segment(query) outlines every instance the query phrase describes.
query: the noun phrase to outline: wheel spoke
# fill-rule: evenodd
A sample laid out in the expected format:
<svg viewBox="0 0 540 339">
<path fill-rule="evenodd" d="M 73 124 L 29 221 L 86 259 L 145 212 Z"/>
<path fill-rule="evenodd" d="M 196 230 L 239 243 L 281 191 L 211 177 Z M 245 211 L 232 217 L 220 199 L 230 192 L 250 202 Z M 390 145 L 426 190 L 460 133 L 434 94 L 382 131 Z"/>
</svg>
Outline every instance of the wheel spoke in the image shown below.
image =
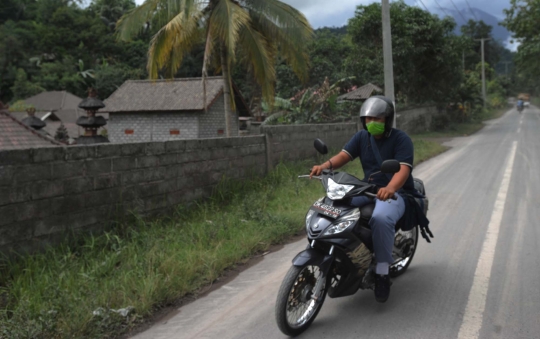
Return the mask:
<svg viewBox="0 0 540 339">
<path fill-rule="evenodd" d="M 317 301 L 314 297 L 320 298 L 320 291 L 315 291 L 315 288 L 319 279 L 323 279 L 323 275 L 317 266 L 307 266 L 299 274 L 289 294 L 286 315 L 288 323 L 293 327 L 299 327 L 311 319 L 317 309 Z M 324 290 L 324 282 L 322 285 L 322 290 Z"/>
</svg>

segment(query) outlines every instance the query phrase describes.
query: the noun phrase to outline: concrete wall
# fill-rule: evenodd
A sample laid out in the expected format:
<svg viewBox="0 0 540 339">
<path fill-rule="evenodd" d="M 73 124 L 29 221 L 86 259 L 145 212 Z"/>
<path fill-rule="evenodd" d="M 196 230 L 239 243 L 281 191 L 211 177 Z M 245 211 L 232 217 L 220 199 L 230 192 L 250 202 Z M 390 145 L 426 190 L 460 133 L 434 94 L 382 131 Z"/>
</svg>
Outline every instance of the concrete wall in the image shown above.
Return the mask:
<svg viewBox="0 0 540 339">
<path fill-rule="evenodd" d="M 327 144 L 329 151 L 334 150 L 340 150 L 358 130 L 358 123 L 344 123 L 346 124 L 293 125 L 271 126 L 263 126 L 262 130 L 267 140 L 268 164 L 274 165 L 282 161 L 294 161 L 302 159 L 316 158 L 317 153 L 313 146 L 314 138 L 320 138 Z"/>
<path fill-rule="evenodd" d="M 24 250 L 37 250 L 47 243 L 54 243 L 71 233 L 90 231 L 100 232 L 112 220 L 117 220 L 128 211 L 135 211 L 144 214 L 162 213 L 177 205 L 208 197 L 222 177 L 240 179 L 250 175 L 264 175 L 280 161 L 293 161 L 317 157 L 312 142 L 317 137 L 325 141 L 331 150 L 339 150 L 359 128 L 357 122 L 343 124 L 270 126 L 261 127 L 263 135 L 240 137 L 149 142 L 42 148 L 11 151 L 0 151 L 0 253 L 11 249 Z M 434 109 L 427 108 L 411 113 L 399 111 L 398 126 L 405 129 L 428 128 L 430 123 L 439 113 Z"/>
<path fill-rule="evenodd" d="M 420 107 L 397 112 L 397 124 L 398 128 L 405 131 L 406 133 L 411 134 L 430 131 L 434 130 L 438 118 L 443 118 L 447 114 L 444 110 L 439 110 L 434 106 L 430 106 L 426 107 Z"/>
<path fill-rule="evenodd" d="M 55 243 L 69 234 L 90 231 L 101 232 L 110 220 L 116 220 L 129 211 L 145 214 L 163 213 L 174 206 L 209 196 L 212 190 L 223 177 L 239 179 L 247 175 L 264 175 L 267 170 L 265 140 L 264 136 L 187 140 L 162 142 L 40 148 L 10 151 L 0 151 L 0 251 L 5 252 L 11 249 L 34 251 L 49 243 Z"/>
</svg>

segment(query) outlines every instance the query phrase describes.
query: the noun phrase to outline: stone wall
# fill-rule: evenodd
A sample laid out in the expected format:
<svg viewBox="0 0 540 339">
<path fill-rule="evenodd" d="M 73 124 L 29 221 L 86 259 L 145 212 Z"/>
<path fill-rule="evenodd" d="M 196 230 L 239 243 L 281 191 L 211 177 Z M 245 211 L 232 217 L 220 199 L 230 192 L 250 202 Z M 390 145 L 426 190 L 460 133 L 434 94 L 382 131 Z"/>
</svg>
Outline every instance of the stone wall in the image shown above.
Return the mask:
<svg viewBox="0 0 540 339">
<path fill-rule="evenodd" d="M 264 135 L 245 137 L 205 139 L 160 142 L 41 148 L 0 152 L 0 251 L 5 252 L 11 249 L 34 251 L 49 243 L 54 243 L 70 234 L 85 231 L 102 231 L 109 221 L 116 220 L 129 211 L 145 214 L 162 213 L 175 206 L 209 196 L 216 185 L 223 177 L 241 179 L 248 175 L 264 175 L 268 168 Z"/>
</svg>

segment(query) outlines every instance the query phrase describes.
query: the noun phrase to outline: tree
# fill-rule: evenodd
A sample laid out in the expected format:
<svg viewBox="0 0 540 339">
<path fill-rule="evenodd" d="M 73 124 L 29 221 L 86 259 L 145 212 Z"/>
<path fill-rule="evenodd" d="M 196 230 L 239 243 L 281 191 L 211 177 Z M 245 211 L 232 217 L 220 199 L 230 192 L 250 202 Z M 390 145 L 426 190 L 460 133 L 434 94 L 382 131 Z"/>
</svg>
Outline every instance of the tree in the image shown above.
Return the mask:
<svg viewBox="0 0 540 339">
<path fill-rule="evenodd" d="M 485 61 L 493 66 L 497 64 L 504 49 L 504 47 L 497 41 L 493 40 L 492 30 L 492 26 L 488 25 L 481 20 L 479 21 L 469 20 L 466 25 L 461 26 L 462 35 L 468 39 L 467 43 L 468 47 L 466 50 L 466 66 L 470 69 L 480 62 L 481 62 L 481 42 L 476 40 L 483 38 L 492 39 L 484 42 L 485 46 L 484 47 Z"/>
<path fill-rule="evenodd" d="M 441 19 L 419 8 L 407 6 L 403 1 L 391 2 L 390 8 L 393 51 L 395 91 L 397 101 L 401 103 L 412 102 L 441 101 L 449 98 L 454 94 L 462 79 L 460 39 L 452 34 L 456 23 L 450 18 Z M 349 22 L 348 31 L 352 40 L 353 50 L 347 59 L 347 69 L 364 84 L 369 82 L 381 85 L 384 83 L 382 39 L 381 6 L 378 2 L 367 6 L 358 6 L 355 15 Z"/>
<path fill-rule="evenodd" d="M 274 99 L 275 63 L 278 53 L 286 61 L 301 80 L 306 80 L 309 66 L 306 47 L 311 38 L 312 30 L 306 18 L 294 8 L 278 0 L 174 0 L 146 0 L 143 4 L 122 17 L 117 26 L 120 39 L 128 40 L 136 36 L 145 28 L 145 22 L 155 26 L 156 33 L 151 40 L 148 56 L 147 68 L 150 77 L 155 79 L 162 74 L 171 78 L 180 67 L 184 58 L 202 38 L 205 43 L 202 72 L 203 79 L 207 76 L 209 67 L 220 68 L 224 78 L 225 108 L 227 135 L 230 136 L 230 107 L 235 104 L 231 88 L 231 65 L 238 61 L 243 62 L 250 70 L 262 91 L 263 97 L 270 101 Z"/>
<path fill-rule="evenodd" d="M 27 75 L 23 69 L 18 69 L 15 82 L 11 89 L 16 99 L 25 99 L 27 98 L 45 91 L 46 90 L 38 85 L 32 83 L 27 79 Z"/>
<path fill-rule="evenodd" d="M 504 26 L 513 33 L 513 39 L 517 40 L 520 44 L 516 57 L 516 63 L 519 70 L 517 77 L 519 81 L 520 90 L 535 91 L 540 89 L 538 78 L 540 75 L 540 62 L 538 62 L 538 55 L 540 55 L 540 28 L 537 23 L 540 19 L 540 2 L 532 0 L 511 0 L 509 9 L 504 10 L 506 17 L 502 24 Z"/>
</svg>

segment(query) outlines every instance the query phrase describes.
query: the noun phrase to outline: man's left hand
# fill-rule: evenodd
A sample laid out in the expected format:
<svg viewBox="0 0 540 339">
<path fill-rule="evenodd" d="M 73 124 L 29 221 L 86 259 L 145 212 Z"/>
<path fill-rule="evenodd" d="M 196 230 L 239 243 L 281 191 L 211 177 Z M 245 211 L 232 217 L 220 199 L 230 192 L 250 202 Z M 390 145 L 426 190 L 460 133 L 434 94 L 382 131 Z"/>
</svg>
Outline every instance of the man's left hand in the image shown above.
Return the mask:
<svg viewBox="0 0 540 339">
<path fill-rule="evenodd" d="M 377 193 L 377 198 L 380 200 L 385 201 L 394 197 L 396 191 L 390 187 L 383 187 L 379 189 Z"/>
</svg>

